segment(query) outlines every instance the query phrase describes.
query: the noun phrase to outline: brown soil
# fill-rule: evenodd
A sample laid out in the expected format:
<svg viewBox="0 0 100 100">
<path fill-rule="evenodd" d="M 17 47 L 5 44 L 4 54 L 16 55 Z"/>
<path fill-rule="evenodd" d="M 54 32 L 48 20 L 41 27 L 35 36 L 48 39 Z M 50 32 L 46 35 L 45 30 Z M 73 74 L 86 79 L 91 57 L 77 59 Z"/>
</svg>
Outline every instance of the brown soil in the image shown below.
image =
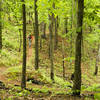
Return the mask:
<svg viewBox="0 0 100 100">
<path fill-rule="evenodd" d="M 8 67 L 2 66 L 0 66 L 0 72 L 1 70 L 0 77 L 0 81 L 7 82 L 7 80 L 5 76 L 3 75 L 7 68 Z"/>
<path fill-rule="evenodd" d="M 35 39 L 33 35 L 32 38 L 32 43 L 30 49 L 28 45 L 27 49 L 28 47 L 27 59 L 28 61 L 29 59 L 32 55 L 33 53 L 32 52 L 32 48 L 35 42 Z"/>
</svg>

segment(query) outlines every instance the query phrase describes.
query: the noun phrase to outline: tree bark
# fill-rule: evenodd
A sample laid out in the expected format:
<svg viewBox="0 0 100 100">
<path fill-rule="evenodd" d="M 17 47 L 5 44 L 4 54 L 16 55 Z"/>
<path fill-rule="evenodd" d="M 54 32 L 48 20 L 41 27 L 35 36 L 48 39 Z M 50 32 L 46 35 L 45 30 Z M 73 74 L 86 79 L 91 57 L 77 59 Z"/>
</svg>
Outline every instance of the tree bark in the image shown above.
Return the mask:
<svg viewBox="0 0 100 100">
<path fill-rule="evenodd" d="M 43 27 L 44 25 L 43 30 L 43 37 L 46 38 L 46 23 L 44 23 Z"/>
<path fill-rule="evenodd" d="M 100 45 L 99 43 L 98 50 L 97 57 L 96 57 L 95 70 L 94 75 L 97 75 L 98 73 L 98 66 L 100 59 Z"/>
<path fill-rule="evenodd" d="M 2 50 L 2 20 L 1 22 L 2 18 L 2 3 L 1 5 L 2 2 L 0 0 L 0 50 Z"/>
<path fill-rule="evenodd" d="M 65 18 L 65 33 L 68 33 L 67 25 L 68 21 L 68 18 Z"/>
<path fill-rule="evenodd" d="M 74 95 L 80 95 L 81 89 L 81 48 L 82 36 L 82 32 L 83 18 L 83 14 L 84 4 L 84 0 L 78 0 L 78 9 L 77 16 L 78 14 L 77 18 L 78 16 L 77 21 L 77 27 L 76 34 L 77 32 L 76 44 L 76 48 L 75 63 L 75 68 L 74 77 L 73 92 Z"/>
<path fill-rule="evenodd" d="M 51 68 L 51 72 L 50 77 L 51 75 L 51 80 L 54 81 L 54 71 L 53 58 L 53 29 L 52 31 L 53 27 L 53 15 L 51 16 L 49 16 L 50 23 L 49 28 L 49 30 L 50 34 L 49 32 L 50 36 L 50 60 Z"/>
<path fill-rule="evenodd" d="M 65 77 L 65 67 L 64 54 L 64 41 L 62 39 L 62 60 L 63 72 L 63 80 Z"/>
<path fill-rule="evenodd" d="M 20 41 L 19 48 L 19 53 L 21 51 L 22 41 L 21 29 L 19 29 L 20 36 L 20 40 L 18 41 Z"/>
<path fill-rule="evenodd" d="M 95 66 L 95 70 L 94 75 L 97 75 L 98 71 L 98 58 L 97 56 Z"/>
<path fill-rule="evenodd" d="M 25 4 L 24 0 L 22 0 L 23 5 L 22 3 L 23 15 L 23 59 L 22 72 L 22 77 L 21 84 L 21 88 L 26 88 L 26 11 L 25 6 L 24 2 Z"/>
<path fill-rule="evenodd" d="M 58 15 L 56 19 L 55 17 L 55 48 L 54 48 L 56 51 L 58 44 L 58 28 L 59 24 L 58 21 Z"/>
<path fill-rule="evenodd" d="M 34 31 L 35 35 L 35 69 L 38 70 L 39 66 L 39 50 L 38 49 L 39 45 L 38 40 L 39 34 L 38 21 L 38 17 L 37 4 L 36 5 L 37 1 L 37 0 L 34 1 L 35 13 L 35 27 L 34 25 L 35 29 L 35 33 Z"/>
<path fill-rule="evenodd" d="M 31 24 L 31 12 L 29 12 L 29 22 L 27 23 Z M 31 8 L 30 7 L 30 9 L 31 9 Z"/>
<path fill-rule="evenodd" d="M 70 40 L 71 38 L 70 43 L 70 58 L 72 58 L 72 56 L 73 50 L 72 52 L 73 45 L 72 47 L 73 41 L 73 7 L 74 3 L 73 5 L 73 0 L 72 0 L 72 4 L 71 7 L 72 5 L 71 14 L 71 29 Z M 70 59 L 70 68 L 72 68 L 72 59 Z"/>
</svg>

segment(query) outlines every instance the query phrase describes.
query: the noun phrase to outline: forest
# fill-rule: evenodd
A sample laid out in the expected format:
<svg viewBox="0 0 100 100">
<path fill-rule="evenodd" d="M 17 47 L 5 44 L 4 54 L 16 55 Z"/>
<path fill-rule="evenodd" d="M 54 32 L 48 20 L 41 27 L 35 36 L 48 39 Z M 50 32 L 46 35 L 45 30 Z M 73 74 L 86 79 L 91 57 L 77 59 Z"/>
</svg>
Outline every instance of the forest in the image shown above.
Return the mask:
<svg viewBox="0 0 100 100">
<path fill-rule="evenodd" d="M 0 100 L 100 100 L 100 67 L 99 69 L 100 63 L 100 0 L 0 0 Z"/>
</svg>

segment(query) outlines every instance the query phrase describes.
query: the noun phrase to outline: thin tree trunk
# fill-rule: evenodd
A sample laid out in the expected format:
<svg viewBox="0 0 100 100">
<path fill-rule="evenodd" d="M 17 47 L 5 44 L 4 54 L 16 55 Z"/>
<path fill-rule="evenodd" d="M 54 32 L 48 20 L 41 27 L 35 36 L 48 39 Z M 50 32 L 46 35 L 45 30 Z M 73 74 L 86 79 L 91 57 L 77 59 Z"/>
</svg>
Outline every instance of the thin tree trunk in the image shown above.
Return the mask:
<svg viewBox="0 0 100 100">
<path fill-rule="evenodd" d="M 55 20 L 55 43 L 54 41 L 55 45 L 55 51 L 57 49 L 58 43 L 58 15 L 57 18 Z"/>
<path fill-rule="evenodd" d="M 95 66 L 95 70 L 94 75 L 97 75 L 98 71 L 98 58 L 97 56 Z"/>
<path fill-rule="evenodd" d="M 63 71 L 63 78 L 65 78 L 65 68 L 64 55 L 64 41 L 62 39 L 62 57 L 63 61 L 62 59 Z"/>
<path fill-rule="evenodd" d="M 43 32 L 43 37 L 46 38 L 46 23 L 44 23 Z"/>
<path fill-rule="evenodd" d="M 72 0 L 72 4 L 71 15 L 71 30 L 70 39 L 71 37 L 70 44 L 70 68 L 72 68 L 72 58 L 71 60 L 72 56 L 72 45 L 73 41 L 72 40 L 73 28 L 73 0 Z"/>
<path fill-rule="evenodd" d="M 31 24 L 31 13 L 29 11 L 29 24 Z"/>
<path fill-rule="evenodd" d="M 50 58 L 51 70 L 51 74 L 50 77 L 51 75 L 51 80 L 54 81 L 54 71 L 53 58 L 53 29 L 52 31 L 53 27 L 53 15 L 51 16 L 49 16 L 50 22 L 49 28 L 50 36 Z"/>
<path fill-rule="evenodd" d="M 67 25 L 68 21 L 68 18 L 65 18 L 65 33 L 68 33 Z"/>
<path fill-rule="evenodd" d="M 42 34 L 41 34 L 40 39 L 40 49 L 42 49 L 42 45 L 43 43 L 42 39 L 46 39 L 46 23 L 42 22 L 41 25 L 40 30 Z M 44 33 L 42 33 L 42 32 L 43 32 Z"/>
<path fill-rule="evenodd" d="M 94 75 L 97 75 L 98 73 L 98 66 L 100 59 L 100 45 L 99 43 L 98 50 L 97 57 L 96 57 L 95 70 Z"/>
<path fill-rule="evenodd" d="M 76 29 L 77 25 L 77 20 L 78 14 L 77 16 L 78 12 L 78 0 L 73 0 L 73 14 L 74 12 L 73 17 L 73 25 Z M 75 20 L 74 21 L 74 19 L 75 19 Z"/>
<path fill-rule="evenodd" d="M 42 39 L 40 35 L 40 51 L 42 48 Z"/>
<path fill-rule="evenodd" d="M 81 50 L 82 36 L 82 32 L 83 18 L 83 14 L 84 4 L 84 0 L 78 0 L 78 9 L 77 16 L 78 14 L 77 23 L 77 27 L 76 31 L 77 33 L 76 44 L 76 48 L 75 63 L 75 68 L 74 77 L 73 92 L 74 95 L 80 95 L 81 89 Z"/>
<path fill-rule="evenodd" d="M 1 9 L 2 5 L 1 3 L 2 3 L 0 0 L 0 51 L 2 48 L 2 7 Z"/>
<path fill-rule="evenodd" d="M 26 88 L 26 12 L 25 7 L 24 0 L 22 0 L 23 4 L 22 3 L 23 15 L 23 62 L 22 71 L 22 75 L 21 88 Z"/>
<path fill-rule="evenodd" d="M 40 29 L 40 33 L 44 32 L 43 31 L 43 24 L 45 23 L 41 22 L 40 24 L 39 31 Z M 43 34 L 39 34 L 41 35 Z"/>
<path fill-rule="evenodd" d="M 73 38 L 72 36 L 73 32 L 73 22 L 72 24 L 73 20 L 73 16 L 72 14 L 71 23 L 71 31 L 72 29 L 70 36 L 71 40 L 70 41 L 70 68 L 72 68 L 72 55 L 73 51 L 72 50 L 73 46 L 72 45 L 73 41 L 72 37 Z"/>
<path fill-rule="evenodd" d="M 21 51 L 22 41 L 21 29 L 19 29 L 20 36 L 20 40 L 19 49 L 19 53 Z"/>
<path fill-rule="evenodd" d="M 35 33 L 35 23 L 33 22 L 32 26 L 33 24 L 33 34 L 35 35 L 34 31 Z"/>
<path fill-rule="evenodd" d="M 39 48 L 38 42 L 39 34 L 38 21 L 38 17 L 37 4 L 37 0 L 34 1 L 35 13 L 35 69 L 38 70 L 39 66 L 39 53 L 38 46 Z"/>
<path fill-rule="evenodd" d="M 42 34 L 43 30 L 43 27 L 44 23 L 42 21 L 40 24 L 40 29 L 39 27 L 40 33 L 40 51 L 42 48 L 42 40 L 43 32 Z"/>
</svg>

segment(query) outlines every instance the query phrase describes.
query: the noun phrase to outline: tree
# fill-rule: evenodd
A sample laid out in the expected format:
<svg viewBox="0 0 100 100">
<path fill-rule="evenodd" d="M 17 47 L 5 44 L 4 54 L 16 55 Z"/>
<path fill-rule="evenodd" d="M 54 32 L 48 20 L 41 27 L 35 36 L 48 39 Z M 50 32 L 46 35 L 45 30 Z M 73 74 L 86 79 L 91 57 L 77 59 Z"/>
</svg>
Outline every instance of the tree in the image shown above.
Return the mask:
<svg viewBox="0 0 100 100">
<path fill-rule="evenodd" d="M 63 72 L 63 80 L 65 77 L 65 63 L 64 58 L 65 56 L 64 51 L 65 53 L 64 48 L 64 40 L 62 38 L 62 57 L 63 61 L 62 59 Z"/>
<path fill-rule="evenodd" d="M 52 81 L 54 81 L 54 65 L 53 56 L 54 52 L 52 51 L 54 51 L 54 47 L 53 36 L 53 28 L 54 22 L 53 24 L 54 20 L 54 13 L 53 13 L 51 8 L 53 8 L 53 11 L 55 9 L 55 5 L 54 1 L 50 1 L 49 3 L 51 3 L 51 6 L 49 10 L 50 11 L 49 18 L 49 40 L 50 40 L 49 44 L 49 48 L 50 52 L 49 50 L 50 59 L 51 69 L 50 76 Z"/>
<path fill-rule="evenodd" d="M 83 14 L 84 4 L 84 0 L 78 0 L 78 4 L 77 15 L 77 27 L 76 31 L 77 35 L 76 42 L 76 48 L 75 63 L 75 68 L 74 77 L 73 92 L 74 95 L 80 95 L 81 87 L 81 48 L 82 36 L 82 32 L 83 18 Z"/>
<path fill-rule="evenodd" d="M 2 4 L 1 0 L 0 1 L 0 51 L 2 48 L 2 7 L 1 9 L 2 6 L 1 2 Z"/>
<path fill-rule="evenodd" d="M 35 29 L 35 69 L 37 70 L 39 67 L 39 52 L 38 47 L 39 49 L 38 42 L 39 33 L 38 24 L 38 17 L 37 4 L 37 0 L 34 1 L 35 13 L 35 27 L 34 25 Z"/>
<path fill-rule="evenodd" d="M 24 2 L 25 4 L 24 0 L 22 0 L 23 5 L 22 3 L 23 15 L 23 60 L 22 73 L 22 77 L 21 86 L 22 88 L 26 88 L 26 11 L 25 6 Z"/>
<path fill-rule="evenodd" d="M 49 39 L 50 37 L 50 58 L 51 70 L 50 77 L 51 75 L 51 80 L 55 81 L 54 80 L 54 70 L 53 57 L 53 29 L 52 31 L 53 27 L 53 13 L 51 16 L 49 15 L 50 24 L 49 25 L 49 30 L 50 34 L 49 32 L 50 36 Z"/>
<path fill-rule="evenodd" d="M 98 67 L 100 59 L 100 44 L 98 44 L 98 52 L 96 57 L 95 70 L 94 75 L 97 75 L 98 73 Z"/>
<path fill-rule="evenodd" d="M 43 23 L 43 38 L 46 38 L 46 23 Z"/>
<path fill-rule="evenodd" d="M 57 49 L 58 43 L 58 25 L 59 27 L 58 19 L 58 15 L 55 19 L 55 38 L 54 36 L 55 40 L 55 51 Z"/>
<path fill-rule="evenodd" d="M 19 29 L 20 36 L 19 41 L 20 41 L 19 48 L 19 53 L 21 51 L 22 41 L 21 29 Z"/>
<path fill-rule="evenodd" d="M 68 33 L 67 25 L 68 23 L 68 18 L 65 18 L 65 33 Z"/>
</svg>

